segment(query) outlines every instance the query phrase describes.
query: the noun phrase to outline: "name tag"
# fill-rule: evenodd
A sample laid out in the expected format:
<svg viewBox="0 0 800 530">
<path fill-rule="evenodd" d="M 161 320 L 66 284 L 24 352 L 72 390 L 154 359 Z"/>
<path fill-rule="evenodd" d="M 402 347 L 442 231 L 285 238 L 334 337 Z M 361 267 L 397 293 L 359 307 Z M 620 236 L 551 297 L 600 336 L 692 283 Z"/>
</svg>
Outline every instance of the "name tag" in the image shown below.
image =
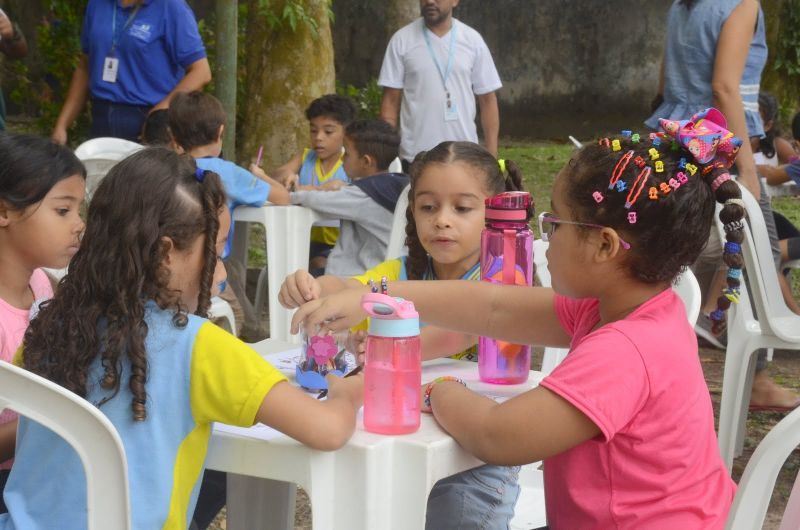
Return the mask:
<svg viewBox="0 0 800 530">
<path fill-rule="evenodd" d="M 119 61 L 116 57 L 107 56 L 104 61 L 102 79 L 103 81 L 111 83 L 116 83 L 118 71 Z"/>
</svg>

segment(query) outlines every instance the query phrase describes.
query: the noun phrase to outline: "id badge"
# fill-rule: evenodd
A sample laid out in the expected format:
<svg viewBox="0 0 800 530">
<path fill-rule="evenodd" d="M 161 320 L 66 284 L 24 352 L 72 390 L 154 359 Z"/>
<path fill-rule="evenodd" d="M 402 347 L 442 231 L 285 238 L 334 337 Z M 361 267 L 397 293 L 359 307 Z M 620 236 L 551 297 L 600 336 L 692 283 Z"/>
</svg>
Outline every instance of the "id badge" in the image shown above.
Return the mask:
<svg viewBox="0 0 800 530">
<path fill-rule="evenodd" d="M 445 103 L 444 114 L 444 120 L 447 122 L 454 121 L 458 121 L 458 113 L 456 103 L 451 101 Z"/>
<path fill-rule="evenodd" d="M 111 56 L 107 56 L 104 61 L 103 66 L 103 71 L 102 80 L 106 82 L 112 83 L 116 83 L 118 71 L 119 61 L 116 57 Z"/>
</svg>

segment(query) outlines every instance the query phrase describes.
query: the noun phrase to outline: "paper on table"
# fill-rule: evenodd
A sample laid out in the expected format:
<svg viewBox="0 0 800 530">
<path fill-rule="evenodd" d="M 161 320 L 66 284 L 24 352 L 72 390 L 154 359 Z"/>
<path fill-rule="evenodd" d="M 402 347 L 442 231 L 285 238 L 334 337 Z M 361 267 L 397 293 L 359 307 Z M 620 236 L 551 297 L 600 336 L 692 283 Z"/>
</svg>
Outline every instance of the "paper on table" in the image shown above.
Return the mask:
<svg viewBox="0 0 800 530">
<path fill-rule="evenodd" d="M 266 354 L 262 357 L 277 369 L 286 375 L 293 376 L 295 375 L 297 365 L 301 360 L 301 352 L 299 347 L 290 350 L 279 352 Z"/>
</svg>

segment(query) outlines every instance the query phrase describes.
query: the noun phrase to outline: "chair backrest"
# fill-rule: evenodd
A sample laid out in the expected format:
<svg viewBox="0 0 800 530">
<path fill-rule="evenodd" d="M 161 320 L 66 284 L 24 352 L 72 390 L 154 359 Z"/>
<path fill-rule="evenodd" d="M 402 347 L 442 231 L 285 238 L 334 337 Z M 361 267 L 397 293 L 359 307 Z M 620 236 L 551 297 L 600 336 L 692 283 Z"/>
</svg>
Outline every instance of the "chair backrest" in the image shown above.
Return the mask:
<svg viewBox="0 0 800 530">
<path fill-rule="evenodd" d="M 762 527 L 778 475 L 786 459 L 800 443 L 800 409 L 795 409 L 770 430 L 755 450 L 748 462 L 741 479 L 728 518 L 726 530 L 750 530 Z M 781 529 L 800 529 L 800 489 L 796 483 L 784 513 Z"/>
<path fill-rule="evenodd" d="M 393 222 L 385 259 L 387 260 L 397 258 L 408 253 L 405 245 L 406 233 L 405 231 L 407 223 L 406 212 L 409 202 L 409 198 L 410 184 L 404 188 L 399 197 L 394 211 Z"/>
<path fill-rule="evenodd" d="M 106 416 L 90 403 L 75 394 L 52 382 L 16 366 L 0 361 L 0 409 L 9 408 L 45 426 L 60 436 L 73 447 L 80 457 L 85 470 L 87 489 L 87 520 L 89 530 L 130 530 L 130 512 L 127 467 L 124 448 L 116 429 Z"/>
<path fill-rule="evenodd" d="M 753 303 L 762 334 L 778 336 L 786 341 L 794 338 L 781 336 L 779 327 L 772 324 L 778 318 L 790 317 L 794 315 L 784 301 L 778 279 L 778 274 L 773 258 L 768 234 L 762 211 L 757 201 L 749 191 L 740 185 L 741 192 L 747 215 L 747 220 L 742 248 L 750 296 Z M 715 220 L 722 241 L 724 241 L 724 230 L 717 214 Z M 736 307 L 738 313 L 748 313 L 750 308 Z M 742 302 L 735 306 L 743 306 Z"/>
<path fill-rule="evenodd" d="M 402 173 L 402 163 L 399 157 L 396 157 L 391 163 L 388 168 L 389 172 L 396 173 Z"/>
<path fill-rule="evenodd" d="M 87 190 L 87 198 L 91 197 L 102 179 L 114 165 L 131 154 L 143 148 L 141 144 L 118 138 L 103 137 L 91 139 L 76 147 L 75 154 L 83 163 L 87 170 L 86 186 Z"/>
<path fill-rule="evenodd" d="M 698 282 L 695 276 L 690 269 L 686 269 L 676 280 L 672 287 L 675 292 L 682 300 L 685 306 L 688 320 L 691 325 L 694 326 L 700 313 L 702 292 Z"/>
</svg>

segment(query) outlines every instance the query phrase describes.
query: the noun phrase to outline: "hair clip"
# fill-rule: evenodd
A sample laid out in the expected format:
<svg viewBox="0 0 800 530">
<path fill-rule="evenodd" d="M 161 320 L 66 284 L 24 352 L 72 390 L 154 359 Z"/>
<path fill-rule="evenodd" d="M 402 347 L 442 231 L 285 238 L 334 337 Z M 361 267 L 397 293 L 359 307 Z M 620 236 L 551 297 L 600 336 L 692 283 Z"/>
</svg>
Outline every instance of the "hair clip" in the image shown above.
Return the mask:
<svg viewBox="0 0 800 530">
<path fill-rule="evenodd" d="M 672 188 L 676 190 L 682 185 L 674 178 L 670 178 L 668 181 L 668 185 Z"/>
<path fill-rule="evenodd" d="M 653 200 L 657 200 L 658 198 L 658 189 L 655 187 L 650 187 L 648 191 L 649 195 L 649 199 Z"/>
<path fill-rule="evenodd" d="M 655 163 L 655 172 L 660 173 L 664 171 L 664 166 L 663 161 L 659 160 L 658 159 Z"/>
<path fill-rule="evenodd" d="M 709 165 L 703 166 L 702 171 L 701 170 L 702 175 L 706 175 L 712 172 L 715 168 L 712 164 L 707 164 Z"/>
<path fill-rule="evenodd" d="M 659 184 L 659 188 L 660 190 L 665 196 L 669 194 L 672 190 L 666 182 L 663 182 Z"/>
<path fill-rule="evenodd" d="M 677 151 L 680 149 L 680 145 L 677 141 L 673 140 L 671 143 L 671 150 L 673 151 Z"/>
<path fill-rule="evenodd" d="M 622 192 L 626 190 L 627 188 L 626 182 L 622 180 L 618 180 L 615 185 L 616 189 L 618 192 Z"/>
<path fill-rule="evenodd" d="M 724 229 L 726 233 L 737 231 L 735 230 L 740 230 L 744 228 L 744 223 L 741 219 L 724 224 Z"/>
<path fill-rule="evenodd" d="M 678 172 L 676 175 L 677 180 L 681 183 L 679 184 L 684 184 L 688 182 L 688 178 L 685 174 L 684 172 Z"/>
<path fill-rule="evenodd" d="M 594 197 L 595 202 L 599 204 L 600 203 L 604 200 L 604 196 L 598 191 L 594 191 L 592 194 L 593 199 Z"/>
<path fill-rule="evenodd" d="M 502 176 L 506 175 L 507 171 L 506 164 L 506 160 L 504 159 L 498 159 L 498 165 Z"/>
<path fill-rule="evenodd" d="M 632 133 L 633 134 L 631 130 L 622 130 L 621 133 L 624 137 L 631 137 Z"/>
<path fill-rule="evenodd" d="M 658 135 L 654 132 L 650 132 L 648 136 L 651 141 L 655 139 L 657 136 Z"/>
<path fill-rule="evenodd" d="M 681 169 L 685 169 L 686 167 L 687 162 L 686 158 L 682 157 L 681 157 L 679 161 L 678 167 Z"/>
<path fill-rule="evenodd" d="M 724 252 L 726 253 L 735 254 L 741 252 L 741 245 L 737 243 L 728 241 L 730 242 L 725 242 L 724 248 Z"/>
<path fill-rule="evenodd" d="M 609 182 L 609 189 L 612 189 L 624 172 L 635 151 L 631 150 L 626 153 L 620 157 L 612 173 L 612 176 Z"/>
<path fill-rule="evenodd" d="M 660 156 L 658 150 L 654 148 L 650 148 L 648 152 L 650 156 L 651 160 L 655 160 L 659 159 Z"/>
<path fill-rule="evenodd" d="M 639 143 L 640 141 L 640 136 L 638 133 L 634 133 L 631 137 L 632 144 L 633 143 Z"/>
<path fill-rule="evenodd" d="M 726 172 L 718 176 L 712 181 L 711 186 L 713 192 L 716 192 L 719 187 L 725 182 L 731 179 L 730 174 Z"/>
<path fill-rule="evenodd" d="M 203 169 L 199 167 L 198 166 L 195 170 L 195 177 L 198 182 L 203 183 L 206 171 Z"/>
<path fill-rule="evenodd" d="M 626 199 L 625 208 L 628 209 L 635 203 L 644 187 L 651 172 L 650 166 L 647 166 L 641 170 L 635 179 Z"/>
<path fill-rule="evenodd" d="M 657 136 L 652 139 L 652 145 L 655 146 L 660 146 L 661 142 L 661 139 Z"/>
<path fill-rule="evenodd" d="M 729 268 L 727 272 L 727 277 L 733 279 L 737 279 L 741 278 L 742 274 L 742 269 L 738 268 Z"/>
<path fill-rule="evenodd" d="M 640 168 L 642 168 L 644 167 L 646 163 L 644 159 L 640 156 L 636 156 L 634 159 L 634 163 Z"/>
<path fill-rule="evenodd" d="M 615 139 L 611 142 L 612 148 L 612 150 L 616 152 L 621 150 L 621 143 L 619 139 Z"/>
<path fill-rule="evenodd" d="M 630 225 L 631 224 L 635 224 L 637 221 L 637 216 L 636 212 L 629 212 L 627 215 L 627 219 Z"/>
<path fill-rule="evenodd" d="M 603 145 L 609 148 L 610 148 L 610 142 L 609 138 L 603 138 L 598 141 L 599 146 L 600 145 Z"/>
<path fill-rule="evenodd" d="M 690 163 L 685 164 L 685 169 L 689 172 L 691 176 L 694 176 L 698 169 L 699 168 L 695 165 Z"/>
</svg>

